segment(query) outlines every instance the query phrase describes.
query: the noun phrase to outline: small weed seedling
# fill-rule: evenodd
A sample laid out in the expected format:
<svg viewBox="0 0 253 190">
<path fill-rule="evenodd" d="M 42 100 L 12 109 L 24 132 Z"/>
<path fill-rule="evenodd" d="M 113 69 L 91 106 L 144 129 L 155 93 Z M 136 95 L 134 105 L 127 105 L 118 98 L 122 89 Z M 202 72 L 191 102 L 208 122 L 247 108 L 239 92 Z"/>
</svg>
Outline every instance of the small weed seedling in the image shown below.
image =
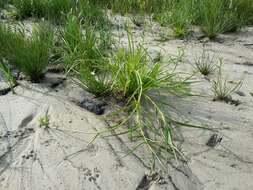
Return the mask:
<svg viewBox="0 0 253 190">
<path fill-rule="evenodd" d="M 48 128 L 50 123 L 49 121 L 49 117 L 47 114 L 44 116 L 39 118 L 39 127 L 44 128 Z"/>
</svg>

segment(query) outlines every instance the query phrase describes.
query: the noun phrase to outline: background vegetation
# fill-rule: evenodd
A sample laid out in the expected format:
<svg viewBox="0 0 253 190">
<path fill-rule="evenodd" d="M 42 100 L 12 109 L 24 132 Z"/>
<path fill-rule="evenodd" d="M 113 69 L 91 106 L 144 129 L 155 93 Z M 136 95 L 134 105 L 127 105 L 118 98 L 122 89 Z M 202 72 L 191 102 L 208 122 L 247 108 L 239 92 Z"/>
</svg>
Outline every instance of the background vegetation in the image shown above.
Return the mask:
<svg viewBox="0 0 253 190">
<path fill-rule="evenodd" d="M 152 13 L 155 19 L 163 25 L 168 25 L 172 27 L 174 31 L 176 36 L 182 36 L 186 35 L 190 25 L 199 25 L 206 36 L 213 38 L 220 33 L 234 31 L 240 28 L 245 25 L 252 24 L 253 22 L 253 1 L 249 0 L 121 0 L 104 0 L 100 1 L 97 1 L 97 3 L 102 4 L 107 7 L 111 9 L 115 12 L 119 12 L 123 14 L 130 13 Z"/>
<path fill-rule="evenodd" d="M 114 12 L 118 12 L 124 14 L 130 13 L 135 14 L 151 14 L 160 24 L 171 26 L 174 31 L 175 35 L 181 37 L 187 35 L 191 26 L 194 25 L 199 25 L 206 36 L 213 38 L 221 33 L 235 31 L 246 25 L 253 23 L 253 1 L 249 0 L 92 0 L 94 1 L 88 0 L 9 0 L 9 2 L 17 8 L 17 18 L 24 18 L 33 16 L 39 18 L 45 18 L 59 24 L 63 22 L 67 18 L 67 14 L 71 12 L 77 16 L 82 18 L 86 22 L 92 23 L 97 22 L 100 26 L 106 23 L 106 19 L 103 8 L 110 9 Z M 5 2 L 1 2 L 0 5 L 2 7 Z"/>
</svg>

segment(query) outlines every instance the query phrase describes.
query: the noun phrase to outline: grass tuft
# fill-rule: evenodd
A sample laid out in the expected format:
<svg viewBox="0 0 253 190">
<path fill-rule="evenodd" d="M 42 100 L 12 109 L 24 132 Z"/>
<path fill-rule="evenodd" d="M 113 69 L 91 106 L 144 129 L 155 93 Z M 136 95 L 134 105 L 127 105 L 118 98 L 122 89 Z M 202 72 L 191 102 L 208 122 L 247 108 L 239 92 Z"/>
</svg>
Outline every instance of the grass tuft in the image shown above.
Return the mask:
<svg viewBox="0 0 253 190">
<path fill-rule="evenodd" d="M 97 73 L 90 71 L 90 69 L 86 67 L 81 67 L 79 73 L 78 72 L 79 79 L 80 83 L 79 81 L 80 86 L 89 92 L 97 96 L 105 96 L 110 94 L 110 82 L 107 77 L 108 77 L 106 72 L 101 73 Z"/>
<path fill-rule="evenodd" d="M 38 82 L 44 76 L 44 72 L 49 61 L 49 56 L 50 50 L 53 44 L 53 32 L 50 26 L 45 24 L 40 24 L 33 29 L 31 36 L 25 33 L 24 29 L 18 27 L 12 28 L 4 24 L 0 25 L 0 43 L 3 44 L 0 49 L 0 54 L 7 60 L 9 64 L 17 68 L 27 76 L 30 80 L 34 82 Z"/>
<path fill-rule="evenodd" d="M 183 37 L 187 35 L 188 33 L 189 25 L 190 25 L 192 21 L 191 14 L 191 0 L 181 0 L 176 2 L 170 3 L 170 6 L 167 6 L 165 10 L 163 10 L 159 13 L 155 15 L 155 19 L 160 23 L 163 25 L 170 25 L 173 30 L 175 36 L 178 37 Z"/>
<path fill-rule="evenodd" d="M 64 27 L 61 31 L 61 36 L 63 43 L 63 47 L 60 51 L 62 52 L 63 58 L 65 65 L 66 70 L 69 71 L 75 69 L 77 70 L 81 68 L 86 67 L 92 72 L 98 70 L 99 66 L 104 64 L 104 55 L 107 47 L 109 38 L 106 30 L 99 30 L 95 27 L 88 24 L 82 26 L 81 21 L 77 16 L 70 14 L 67 19 L 66 23 Z"/>
<path fill-rule="evenodd" d="M 8 85 L 12 90 L 13 92 L 13 89 L 16 85 L 17 83 L 16 79 L 13 75 L 9 65 L 7 64 L 2 60 L 0 62 L 0 74 L 2 74 L 2 75 L 7 83 L 8 83 Z"/>
<path fill-rule="evenodd" d="M 200 57 L 196 57 L 195 60 L 195 66 L 194 64 L 195 69 L 203 75 L 206 76 L 214 72 L 216 69 L 217 68 L 214 62 L 217 61 L 214 59 L 216 59 L 214 55 L 212 56 L 210 55 L 208 51 L 204 48 L 202 52 L 202 55 Z"/>
<path fill-rule="evenodd" d="M 85 79 L 86 78 L 85 82 L 81 81 L 88 89 L 87 81 L 91 81 L 94 85 L 91 86 L 96 88 L 96 90 L 102 91 L 106 89 L 107 94 L 115 99 L 124 106 L 113 113 L 112 113 L 107 116 L 110 117 L 116 116 L 117 120 L 121 118 L 118 123 L 109 127 L 109 131 L 114 131 L 120 128 L 124 128 L 125 130 L 124 134 L 128 134 L 131 138 L 135 138 L 139 143 L 132 151 L 141 146 L 146 145 L 154 156 L 159 159 L 159 153 L 172 153 L 176 156 L 181 153 L 173 141 L 173 128 L 178 124 L 168 112 L 169 104 L 166 100 L 171 94 L 176 95 L 174 94 L 185 96 L 190 94 L 188 79 L 183 78 L 177 73 L 173 69 L 171 70 L 159 61 L 153 62 L 148 53 L 146 48 L 144 48 L 142 44 L 136 46 L 133 41 L 131 33 L 128 33 L 129 49 L 121 48 L 109 58 L 108 65 L 100 70 L 106 73 L 104 80 L 106 83 L 99 81 L 99 84 L 95 84 L 98 82 L 99 73 L 93 73 L 91 80 L 88 78 L 87 71 L 82 74 Z M 175 59 L 171 59 L 171 63 L 173 68 L 175 67 Z M 127 117 L 121 117 L 127 113 Z M 102 135 L 103 134 L 99 134 L 95 136 Z M 128 127 L 125 129 L 126 124 Z M 94 89 L 89 90 L 94 91 Z"/>
<path fill-rule="evenodd" d="M 220 60 L 220 65 L 218 69 L 218 72 L 217 79 L 212 82 L 212 91 L 214 95 L 214 99 L 217 100 L 225 101 L 229 99 L 231 99 L 231 97 L 230 97 L 232 93 L 240 89 L 242 85 L 242 83 L 241 81 L 233 85 L 234 84 L 230 84 L 226 78 L 223 78 L 222 73 L 222 60 Z"/>
</svg>

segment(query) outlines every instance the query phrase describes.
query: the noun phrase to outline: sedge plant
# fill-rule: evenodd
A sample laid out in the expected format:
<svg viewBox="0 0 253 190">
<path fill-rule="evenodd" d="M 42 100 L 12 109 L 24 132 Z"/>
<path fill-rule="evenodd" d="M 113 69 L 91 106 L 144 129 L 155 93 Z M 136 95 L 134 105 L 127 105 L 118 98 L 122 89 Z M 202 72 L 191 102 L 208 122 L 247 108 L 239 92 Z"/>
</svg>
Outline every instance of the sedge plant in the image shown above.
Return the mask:
<svg viewBox="0 0 253 190">
<path fill-rule="evenodd" d="M 38 17 L 44 17 L 46 13 L 48 2 L 48 0 L 15 0 L 11 0 L 11 4 L 15 6 L 17 10 L 17 17 L 22 19 L 24 18 L 33 16 Z"/>
<path fill-rule="evenodd" d="M 75 8 L 75 1 L 73 0 L 47 0 L 45 13 L 45 17 L 49 20 L 57 24 L 59 24 L 64 23 L 66 16 L 71 10 Z"/>
<path fill-rule="evenodd" d="M 63 45 L 60 51 L 61 52 L 67 75 L 68 74 L 75 73 L 80 82 L 78 83 L 88 91 L 98 96 L 107 94 L 108 88 L 107 74 L 104 69 L 105 66 L 108 61 L 106 57 L 107 55 L 107 50 L 108 39 L 107 35 L 103 35 L 108 32 L 102 29 L 98 31 L 98 29 L 96 26 L 92 26 L 91 23 L 82 24 L 82 20 L 73 14 L 69 14 L 65 25 L 61 32 L 61 36 Z M 99 71 L 103 70 L 103 72 Z"/>
<path fill-rule="evenodd" d="M 12 5 L 17 8 L 17 16 L 22 19 L 24 18 L 33 16 L 39 18 L 44 18 L 49 20 L 56 24 L 63 24 L 65 21 L 69 12 L 75 13 L 76 16 L 80 16 L 86 22 L 92 22 L 98 24 L 101 26 L 107 22 L 107 20 L 105 17 L 104 11 L 91 0 L 11 0 Z"/>
<path fill-rule="evenodd" d="M 192 0 L 180 0 L 178 1 L 171 1 L 166 7 L 166 8 L 158 13 L 155 14 L 155 18 L 159 23 L 163 25 L 167 25 L 171 26 L 175 36 L 178 37 L 183 37 L 187 35 L 188 33 L 189 26 L 192 22 L 191 7 L 192 9 Z"/>
<path fill-rule="evenodd" d="M 12 89 L 13 93 L 14 92 L 13 88 L 16 86 L 17 82 L 15 77 L 13 76 L 10 66 L 2 60 L 0 62 L 0 75 L 1 73 L 4 79 L 7 83 L 10 89 Z"/>
<path fill-rule="evenodd" d="M 238 19 L 236 15 L 228 6 L 228 2 L 225 0 L 201 0 L 200 2 L 199 0 L 198 11 L 199 16 L 196 22 L 200 25 L 203 32 L 207 37 L 212 38 L 210 39 L 215 38 L 218 34 L 234 30 L 237 28 Z"/>
<path fill-rule="evenodd" d="M 220 64 L 218 70 L 217 77 L 216 79 L 212 81 L 212 84 L 211 89 L 214 95 L 214 99 L 216 100 L 225 101 L 231 98 L 231 94 L 236 91 L 240 89 L 242 85 L 242 83 L 241 81 L 236 83 L 237 84 L 230 84 L 227 79 L 223 77 L 222 68 L 223 63 L 221 59 L 220 60 Z"/>
<path fill-rule="evenodd" d="M 245 25 L 248 25 L 253 24 L 253 1 L 251 0 L 235 0 L 231 1 L 231 3 L 230 8 L 234 11 L 238 18 L 238 23 L 239 27 L 241 27 Z"/>
<path fill-rule="evenodd" d="M 138 141 L 138 145 L 131 150 L 132 152 L 141 146 L 146 145 L 151 152 L 152 155 L 162 163 L 161 157 L 168 153 L 172 153 L 177 157 L 181 152 L 174 142 L 173 137 L 174 136 L 173 131 L 174 127 L 184 124 L 176 120 L 168 111 L 169 103 L 163 98 L 167 98 L 171 95 L 180 95 L 184 96 L 191 95 L 189 88 L 189 80 L 183 77 L 173 69 L 171 70 L 160 61 L 152 62 L 147 50 L 142 44 L 135 46 L 133 41 L 132 34 L 128 32 L 129 49 L 121 48 L 114 53 L 109 59 L 108 64 L 100 70 L 107 72 L 106 73 L 106 91 L 109 96 L 117 100 L 117 102 L 121 102 L 122 107 L 107 115 L 107 118 L 116 117 L 118 121 L 115 125 L 111 125 L 105 132 L 99 132 L 96 136 L 101 135 L 108 130 L 117 134 L 117 129 L 124 129 L 124 132 L 119 134 L 128 134 L 128 136 Z M 171 67 L 175 67 L 174 62 L 173 62 Z M 95 72 L 93 79 L 97 77 Z M 87 81 L 83 84 L 86 85 Z"/>
<path fill-rule="evenodd" d="M 3 58 L 7 60 L 9 64 L 18 69 L 23 73 L 33 82 L 37 82 L 43 78 L 45 70 L 49 62 L 50 51 L 52 47 L 53 43 L 53 31 L 48 24 L 43 23 L 35 26 L 31 34 L 31 35 L 26 34 L 22 26 L 12 28 L 4 24 L 0 25 L 0 41 L 2 45 L 0 52 Z"/>
<path fill-rule="evenodd" d="M 65 14 L 69 12 L 72 6 L 74 1 L 72 0 L 11 0 L 11 3 L 16 7 L 17 11 L 17 16 L 22 19 L 25 18 L 29 17 L 34 16 L 38 18 L 42 18 L 43 17 L 51 20 L 58 23 L 62 20 L 63 14 Z"/>
<path fill-rule="evenodd" d="M 81 66 L 77 76 L 79 80 L 77 81 L 78 83 L 82 88 L 98 97 L 102 96 L 106 96 L 110 94 L 110 82 L 111 82 L 108 78 L 107 72 L 106 71 L 95 73 L 97 72 L 92 71 L 88 68 L 84 66 Z"/>
<path fill-rule="evenodd" d="M 195 57 L 195 59 L 194 68 L 203 75 L 206 76 L 214 72 L 216 69 L 217 68 L 215 64 L 216 59 L 214 55 L 212 55 L 204 48 L 200 57 Z"/>
<path fill-rule="evenodd" d="M 107 42 L 107 35 L 103 35 L 104 30 L 99 30 L 95 27 L 89 24 L 83 25 L 82 26 L 81 21 L 77 16 L 70 14 L 68 17 L 65 25 L 61 31 L 61 36 L 63 44 L 61 49 L 63 60 L 65 64 L 66 72 L 70 71 L 74 69 L 77 70 L 82 67 L 87 67 L 91 72 L 98 70 L 99 66 L 104 63 L 104 56 L 106 47 L 105 45 Z"/>
</svg>

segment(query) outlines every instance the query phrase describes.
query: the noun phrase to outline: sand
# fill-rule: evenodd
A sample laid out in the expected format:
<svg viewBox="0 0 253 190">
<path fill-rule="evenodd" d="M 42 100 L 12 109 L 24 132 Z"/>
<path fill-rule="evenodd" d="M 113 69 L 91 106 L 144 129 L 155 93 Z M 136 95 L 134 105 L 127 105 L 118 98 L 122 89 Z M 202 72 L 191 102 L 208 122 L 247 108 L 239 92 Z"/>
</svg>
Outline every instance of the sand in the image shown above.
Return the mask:
<svg viewBox="0 0 253 190">
<path fill-rule="evenodd" d="M 177 141 L 181 144 L 182 150 L 187 158 L 188 162 L 169 162 L 165 170 L 158 166 L 154 172 L 148 166 L 149 156 L 143 148 L 144 158 L 134 154 L 126 155 L 133 144 L 126 136 L 103 138 L 97 138 L 93 141 L 97 132 L 106 129 L 107 125 L 102 115 L 98 116 L 80 107 L 76 103 L 87 97 L 92 98 L 94 97 L 74 84 L 69 80 L 65 80 L 54 88 L 50 87 L 54 81 L 63 80 L 61 74 L 47 74 L 46 79 L 42 84 L 32 84 L 23 80 L 15 90 L 16 94 L 9 93 L 0 97 L 0 190 L 64 190 L 132 190 L 136 189 L 144 190 L 249 190 L 253 188 L 253 98 L 253 27 L 247 27 L 241 31 L 231 34 L 220 35 L 216 41 L 206 41 L 206 48 L 224 59 L 224 75 L 232 82 L 243 80 L 243 87 L 237 92 L 232 94 L 232 98 L 241 102 L 238 106 L 218 101 L 213 101 L 213 95 L 211 91 L 211 81 L 216 78 L 216 73 L 206 78 L 197 73 L 193 79 L 199 82 L 192 84 L 192 90 L 203 96 L 173 99 L 173 103 L 181 110 L 185 118 L 194 123 L 211 126 L 215 131 L 179 127 Z M 197 31 L 186 40 L 171 38 L 165 41 L 158 41 L 161 33 L 168 30 L 148 22 L 143 27 L 131 26 L 138 42 L 143 34 L 147 46 L 152 54 L 157 54 L 160 50 L 165 60 L 171 55 L 176 55 L 179 47 L 184 49 L 186 56 L 178 69 L 192 73 L 194 58 L 201 53 L 204 44 L 196 38 L 202 35 Z M 122 27 L 122 21 L 128 18 L 116 17 L 114 35 L 119 37 L 123 45 L 127 40 Z M 214 147 L 205 145 L 213 134 L 217 134 L 223 140 Z M 48 126 L 41 126 L 40 119 L 48 116 L 49 122 Z M 4 82 L 0 81 L 1 89 L 5 86 Z"/>
</svg>

